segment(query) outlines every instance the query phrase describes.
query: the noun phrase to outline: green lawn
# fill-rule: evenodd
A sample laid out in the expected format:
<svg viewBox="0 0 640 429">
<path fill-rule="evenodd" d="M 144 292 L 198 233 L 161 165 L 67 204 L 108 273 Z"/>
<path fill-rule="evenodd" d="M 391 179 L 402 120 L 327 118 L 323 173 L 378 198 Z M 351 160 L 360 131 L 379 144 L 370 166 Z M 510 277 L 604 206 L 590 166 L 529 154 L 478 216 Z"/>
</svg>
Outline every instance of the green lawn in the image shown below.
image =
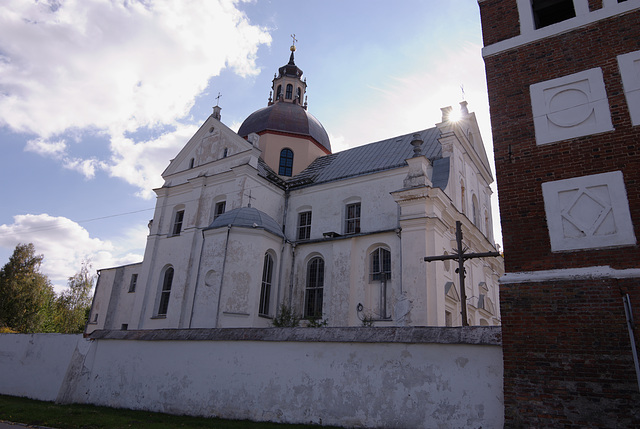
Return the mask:
<svg viewBox="0 0 640 429">
<path fill-rule="evenodd" d="M 120 428 L 163 429 L 182 428 L 189 429 L 202 428 L 229 429 L 252 428 L 261 429 L 310 428 L 319 429 L 316 425 L 294 425 L 209 418 L 170 415 L 166 414 L 84 405 L 63 405 L 17 397 L 0 395 L 0 421 L 7 421 L 35 425 L 47 426 L 62 429 L 111 429 Z"/>
</svg>

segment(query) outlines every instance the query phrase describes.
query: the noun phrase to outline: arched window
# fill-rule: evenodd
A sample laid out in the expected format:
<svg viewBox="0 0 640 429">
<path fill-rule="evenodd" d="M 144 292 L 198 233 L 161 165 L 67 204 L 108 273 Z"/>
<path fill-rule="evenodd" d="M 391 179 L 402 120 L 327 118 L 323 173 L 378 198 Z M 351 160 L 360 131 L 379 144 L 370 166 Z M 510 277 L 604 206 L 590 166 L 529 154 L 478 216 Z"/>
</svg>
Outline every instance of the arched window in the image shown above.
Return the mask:
<svg viewBox="0 0 640 429">
<path fill-rule="evenodd" d="M 276 100 L 279 100 L 281 98 L 282 94 L 282 86 L 280 85 L 278 85 L 276 93 Z"/>
<path fill-rule="evenodd" d="M 379 295 L 378 312 L 381 319 L 388 319 L 387 304 L 387 283 L 391 278 L 391 252 L 381 246 L 370 253 L 370 282 L 379 282 Z"/>
<path fill-rule="evenodd" d="M 297 88 L 297 97 L 298 103 L 301 103 L 301 88 Z"/>
<path fill-rule="evenodd" d="M 291 84 L 287 84 L 286 89 L 286 94 L 285 98 L 288 99 L 292 99 L 293 93 L 293 85 Z"/>
<path fill-rule="evenodd" d="M 174 273 L 174 269 L 169 266 L 164 273 L 162 284 L 158 309 L 157 314 L 159 316 L 166 316 L 168 308 L 172 284 Z"/>
<path fill-rule="evenodd" d="M 294 155 L 291 149 L 286 148 L 281 151 L 280 155 L 279 170 L 279 175 L 284 176 L 292 176 L 293 159 Z"/>
<path fill-rule="evenodd" d="M 271 288 L 273 269 L 273 257 L 268 253 L 266 253 L 264 259 L 261 289 L 259 307 L 259 314 L 265 316 L 269 316 Z"/>
<path fill-rule="evenodd" d="M 190 160 L 189 167 L 190 169 L 194 168 L 194 164 L 195 162 L 194 158 L 191 158 Z"/>
<path fill-rule="evenodd" d="M 322 318 L 324 274 L 324 260 L 318 256 L 309 261 L 307 268 L 307 275 L 305 296 L 304 317 L 313 319 Z"/>
</svg>

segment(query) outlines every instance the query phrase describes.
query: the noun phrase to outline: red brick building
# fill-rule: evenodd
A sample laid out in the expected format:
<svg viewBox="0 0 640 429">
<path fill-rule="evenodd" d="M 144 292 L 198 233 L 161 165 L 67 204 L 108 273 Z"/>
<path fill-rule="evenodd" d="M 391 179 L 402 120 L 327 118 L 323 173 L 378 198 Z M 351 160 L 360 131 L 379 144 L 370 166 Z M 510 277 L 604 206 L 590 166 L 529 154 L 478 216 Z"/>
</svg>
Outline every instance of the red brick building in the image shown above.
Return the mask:
<svg viewBox="0 0 640 429">
<path fill-rule="evenodd" d="M 500 287 L 503 331 L 505 427 L 640 427 L 640 380 L 633 348 L 640 349 L 640 250 L 637 243 L 640 236 L 640 0 L 479 0 L 483 31 L 484 48 L 504 246 L 506 272 Z M 629 323 L 625 306 L 636 314 L 636 323 Z"/>
</svg>

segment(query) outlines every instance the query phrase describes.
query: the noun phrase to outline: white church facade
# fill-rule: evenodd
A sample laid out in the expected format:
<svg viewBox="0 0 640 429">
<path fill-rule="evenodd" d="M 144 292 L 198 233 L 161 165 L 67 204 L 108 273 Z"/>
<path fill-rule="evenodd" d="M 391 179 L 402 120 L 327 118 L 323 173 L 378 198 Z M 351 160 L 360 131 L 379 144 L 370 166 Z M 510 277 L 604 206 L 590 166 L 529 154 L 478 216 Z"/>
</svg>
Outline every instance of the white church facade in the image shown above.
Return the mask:
<svg viewBox="0 0 640 429">
<path fill-rule="evenodd" d="M 449 121 L 450 108 L 442 108 L 442 122 L 430 128 L 332 154 L 329 138 L 321 123 L 306 110 L 306 82 L 294 61 L 293 47 L 290 60 L 275 76 L 268 106 L 249 115 L 236 133 L 221 122 L 219 106 L 163 171 L 164 185 L 156 190 L 157 200 L 142 263 L 100 270 L 87 330 L 220 328 L 235 327 L 269 327 L 283 305 L 301 318 L 303 323 L 322 322 L 329 326 L 462 326 L 459 282 L 455 261 L 424 262 L 423 257 L 450 254 L 456 247 L 455 222 L 462 222 L 464 245 L 471 253 L 496 251 L 492 235 L 491 170 L 474 114 L 468 112 L 466 102 L 461 102 L 461 120 Z M 501 257 L 471 259 L 465 262 L 468 324 L 473 325 L 500 325 L 498 280 L 504 271 Z"/>
</svg>

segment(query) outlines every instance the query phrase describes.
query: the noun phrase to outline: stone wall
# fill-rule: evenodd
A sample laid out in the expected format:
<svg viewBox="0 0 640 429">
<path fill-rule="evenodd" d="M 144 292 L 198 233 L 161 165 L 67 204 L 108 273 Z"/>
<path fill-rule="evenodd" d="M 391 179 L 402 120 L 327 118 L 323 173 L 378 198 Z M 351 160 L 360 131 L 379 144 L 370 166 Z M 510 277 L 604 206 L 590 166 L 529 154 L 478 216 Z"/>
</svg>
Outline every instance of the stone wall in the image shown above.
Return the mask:
<svg viewBox="0 0 640 429">
<path fill-rule="evenodd" d="M 302 328 L 166 330 L 148 331 L 96 331 L 92 337 L 0 334 L 0 393 L 68 403 L 83 403 L 173 413 L 293 423 L 312 423 L 354 427 L 434 427 L 497 428 L 503 425 L 502 377 L 502 354 L 500 344 L 500 327 L 470 327 L 466 328 Z M 47 383 L 35 383 L 34 371 L 49 372 L 42 365 L 54 366 L 56 375 L 46 378 Z"/>
</svg>

